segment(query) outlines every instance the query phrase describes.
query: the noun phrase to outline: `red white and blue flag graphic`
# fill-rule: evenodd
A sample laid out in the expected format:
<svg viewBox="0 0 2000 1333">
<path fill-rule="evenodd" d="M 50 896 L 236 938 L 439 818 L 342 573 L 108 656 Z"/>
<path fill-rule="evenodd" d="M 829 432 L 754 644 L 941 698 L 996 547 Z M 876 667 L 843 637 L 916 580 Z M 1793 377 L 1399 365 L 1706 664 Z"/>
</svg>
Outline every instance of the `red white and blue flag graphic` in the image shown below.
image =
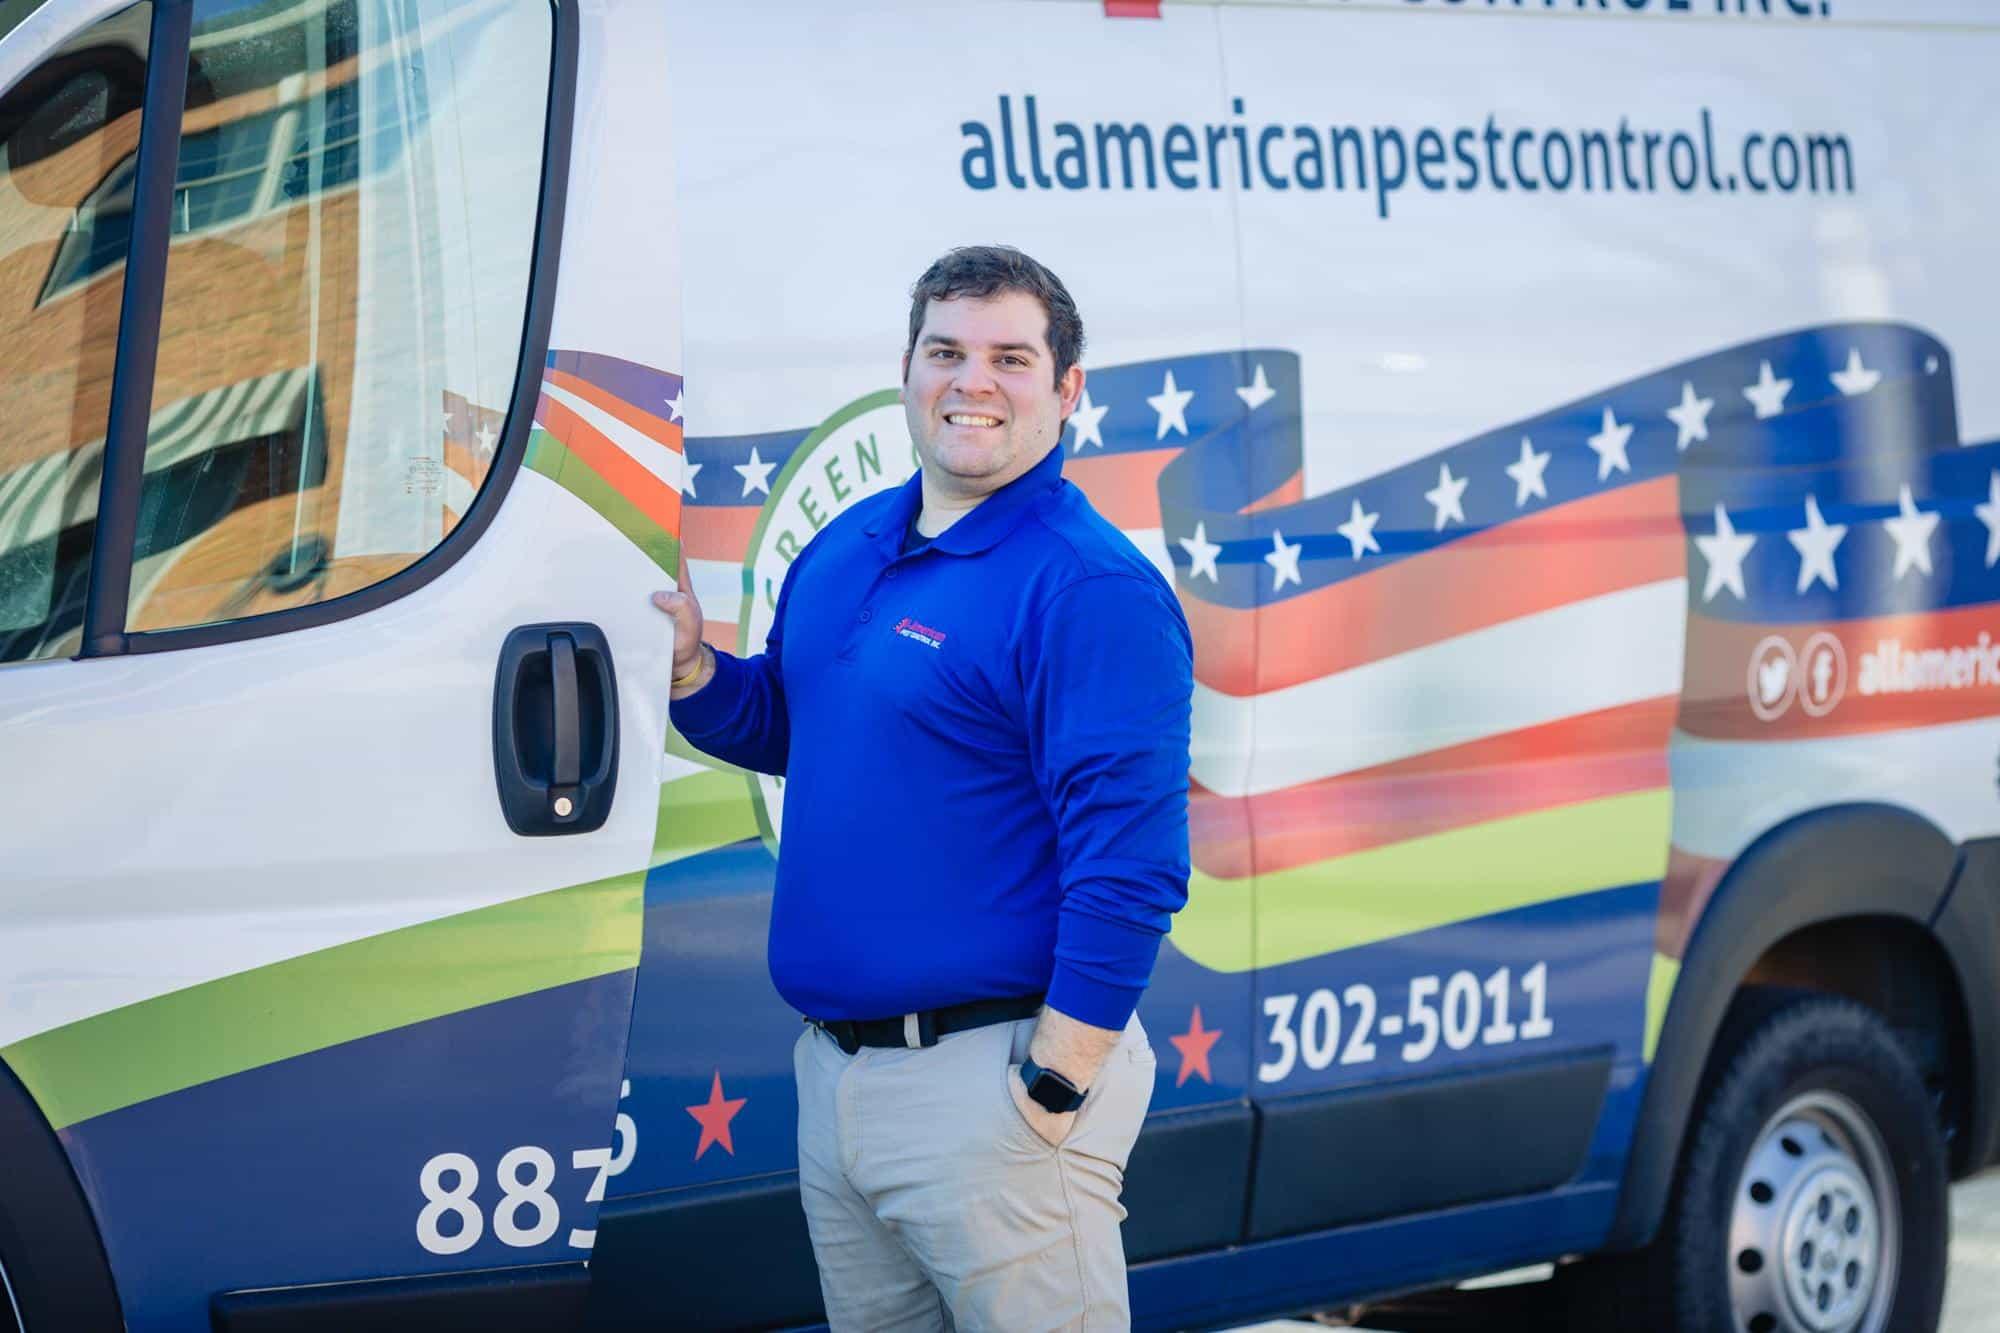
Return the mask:
<svg viewBox="0 0 2000 1333">
<path fill-rule="evenodd" d="M 1419 850 L 1439 836 L 1567 810 L 1566 836 L 1591 838 L 1590 810 L 1605 810 L 1604 838 L 1629 840 L 1634 797 L 1679 795 L 1684 755 L 1718 744 L 1769 751 L 1771 742 L 1940 725 L 2000 714 L 2000 446 L 1959 443 L 1949 355 L 1937 339 L 1902 325 L 1874 323 L 1816 327 L 1741 344 L 1642 376 L 1337 489 L 1303 499 L 1300 359 L 1281 348 L 1207 353 L 1095 369 L 1062 438 L 1066 476 L 1174 579 L 1197 640 L 1194 859 L 1201 874 L 1226 881 L 1324 871 L 1359 853 Z M 721 617 L 740 602 L 740 570 L 771 481 L 808 433 L 800 431 L 687 439 L 684 552 L 726 596 L 703 599 Z M 1728 839 L 1694 830 L 1685 874 L 1667 875 L 1668 828 L 1633 863 L 1607 868 L 1605 884 L 1700 877 Z M 1481 847 L 1519 847 L 1523 865 L 1486 867 L 1500 881 L 1554 852 L 1500 836 Z M 1676 954 L 1685 914 L 1669 911 L 1661 947 Z M 713 641 L 735 648 L 737 627 L 711 619 Z"/>
</svg>

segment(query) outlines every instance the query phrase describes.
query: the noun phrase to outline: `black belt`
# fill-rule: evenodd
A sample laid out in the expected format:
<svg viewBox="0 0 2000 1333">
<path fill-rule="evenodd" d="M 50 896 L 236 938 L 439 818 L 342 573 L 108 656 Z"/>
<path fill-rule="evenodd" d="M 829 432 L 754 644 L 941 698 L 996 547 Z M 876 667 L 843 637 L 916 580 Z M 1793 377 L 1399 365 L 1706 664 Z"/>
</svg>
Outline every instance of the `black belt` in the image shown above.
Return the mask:
<svg viewBox="0 0 2000 1333">
<path fill-rule="evenodd" d="M 1014 1021 L 1036 1015 L 1044 1003 L 1044 995 L 973 1001 L 889 1018 L 866 1020 L 822 1020 L 808 1017 L 805 1021 L 827 1033 L 850 1056 L 864 1046 L 917 1048 L 934 1046 L 942 1036 L 997 1023 Z"/>
</svg>

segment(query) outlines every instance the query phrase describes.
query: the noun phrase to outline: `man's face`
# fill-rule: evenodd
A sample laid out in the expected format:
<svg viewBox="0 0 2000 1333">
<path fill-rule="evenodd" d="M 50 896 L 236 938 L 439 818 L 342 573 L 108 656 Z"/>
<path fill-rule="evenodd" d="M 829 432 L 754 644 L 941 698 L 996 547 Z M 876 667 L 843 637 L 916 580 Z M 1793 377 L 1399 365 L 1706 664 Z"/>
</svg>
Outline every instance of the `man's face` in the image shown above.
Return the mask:
<svg viewBox="0 0 2000 1333">
<path fill-rule="evenodd" d="M 1038 299 L 1024 292 L 1003 292 L 989 299 L 963 298 L 930 302 L 915 345 L 905 360 L 902 395 L 909 427 L 930 485 L 960 496 L 986 496 L 1027 472 L 1056 444 L 1062 422 L 1073 409 L 1083 386 L 1084 372 L 1074 365 L 1057 382 L 1047 341 L 1047 314 Z"/>
</svg>

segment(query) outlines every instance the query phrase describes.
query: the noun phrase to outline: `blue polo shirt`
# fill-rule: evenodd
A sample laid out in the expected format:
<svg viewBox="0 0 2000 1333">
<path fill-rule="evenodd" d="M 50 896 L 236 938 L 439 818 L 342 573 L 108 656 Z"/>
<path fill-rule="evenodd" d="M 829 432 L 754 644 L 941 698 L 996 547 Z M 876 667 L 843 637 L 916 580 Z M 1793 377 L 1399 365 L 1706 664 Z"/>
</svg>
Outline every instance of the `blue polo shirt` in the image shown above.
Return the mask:
<svg viewBox="0 0 2000 1333">
<path fill-rule="evenodd" d="M 782 836 L 769 945 L 770 974 L 783 999 L 809 1017 L 828 1019 L 881 1018 L 965 1001 L 1046 992 L 1050 1006 L 1097 1027 L 1122 1028 L 1145 986 L 1171 915 L 1185 903 L 1189 867 L 1187 805 L 1192 677 L 1192 641 L 1176 597 L 1154 567 L 1063 478 L 1060 444 L 1031 471 L 994 494 L 930 543 L 904 554 L 905 533 L 921 507 L 920 479 L 858 503 L 823 529 L 791 564 L 763 654 L 743 660 L 718 651 L 713 681 L 670 707 L 674 724 L 691 743 L 726 762 L 786 777 Z"/>
</svg>

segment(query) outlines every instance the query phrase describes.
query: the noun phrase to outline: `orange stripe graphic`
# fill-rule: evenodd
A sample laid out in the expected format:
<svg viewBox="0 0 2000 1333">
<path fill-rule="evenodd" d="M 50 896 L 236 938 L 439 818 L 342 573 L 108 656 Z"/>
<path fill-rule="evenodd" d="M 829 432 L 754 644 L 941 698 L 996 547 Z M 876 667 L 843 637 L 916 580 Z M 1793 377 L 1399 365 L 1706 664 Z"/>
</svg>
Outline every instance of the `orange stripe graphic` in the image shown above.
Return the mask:
<svg viewBox="0 0 2000 1333">
<path fill-rule="evenodd" d="M 545 380 L 585 400 L 675 452 L 683 452 L 683 433 L 681 425 L 643 410 L 585 379 L 564 371 L 550 369 L 545 371 Z"/>
<path fill-rule="evenodd" d="M 678 493 L 563 405 L 542 394 L 537 401 L 536 420 L 578 458 L 669 534 L 679 533 L 682 501 Z"/>
</svg>

